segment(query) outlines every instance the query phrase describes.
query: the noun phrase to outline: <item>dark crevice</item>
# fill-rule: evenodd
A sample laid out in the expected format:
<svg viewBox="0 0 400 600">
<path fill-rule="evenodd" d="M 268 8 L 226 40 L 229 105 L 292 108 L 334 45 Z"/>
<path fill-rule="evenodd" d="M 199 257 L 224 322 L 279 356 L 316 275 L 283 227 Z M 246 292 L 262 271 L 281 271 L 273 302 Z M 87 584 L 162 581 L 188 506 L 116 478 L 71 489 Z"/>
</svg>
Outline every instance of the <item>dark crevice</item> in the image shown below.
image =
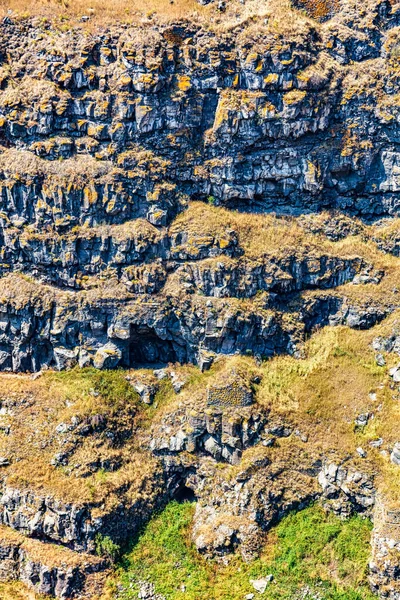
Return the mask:
<svg viewBox="0 0 400 600">
<path fill-rule="evenodd" d="M 131 334 L 129 342 L 129 367 L 133 366 L 151 364 L 165 364 L 178 362 L 179 359 L 171 341 L 161 339 L 152 328 L 145 326 L 137 326 L 131 328 Z"/>
<path fill-rule="evenodd" d="M 175 500 L 179 502 L 179 503 L 190 502 L 195 502 L 197 499 L 195 494 L 193 490 L 185 485 L 183 483 L 177 490 L 175 493 Z"/>
</svg>

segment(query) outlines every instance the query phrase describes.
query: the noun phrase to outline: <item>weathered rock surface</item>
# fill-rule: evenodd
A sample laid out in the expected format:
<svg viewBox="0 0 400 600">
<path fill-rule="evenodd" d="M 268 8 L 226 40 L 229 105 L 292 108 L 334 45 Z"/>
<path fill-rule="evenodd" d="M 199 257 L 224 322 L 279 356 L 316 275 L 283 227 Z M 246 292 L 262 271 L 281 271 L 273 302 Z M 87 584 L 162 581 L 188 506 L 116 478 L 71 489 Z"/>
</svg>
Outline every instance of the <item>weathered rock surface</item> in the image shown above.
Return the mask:
<svg viewBox="0 0 400 600">
<path fill-rule="evenodd" d="M 400 571 L 399 567 L 400 555 L 400 514 L 398 509 L 392 509 L 385 499 L 380 496 L 376 504 L 374 515 L 374 529 L 372 537 L 372 556 L 370 564 L 370 581 L 372 589 L 382 597 L 392 600 L 398 600 L 400 597 Z"/>
<path fill-rule="evenodd" d="M 29 299 L 17 310 L 6 301 L 1 302 L 0 368 L 18 371 L 92 364 L 101 369 L 143 362 L 191 361 L 203 364 L 202 355 L 248 351 L 260 356 L 297 351 L 302 332 L 285 331 L 279 314 L 269 315 L 258 306 L 239 316 L 235 304 L 200 306 L 177 304 L 177 289 L 191 296 L 224 299 L 255 299 L 262 291 L 269 295 L 265 308 L 285 308 L 288 295 L 311 289 L 332 289 L 352 281 L 364 285 L 379 284 L 384 274 L 360 256 L 290 253 L 281 258 L 261 254 L 257 259 L 244 256 L 235 231 L 227 229 L 222 236 L 193 235 L 170 224 L 195 199 L 239 208 L 297 215 L 323 209 L 338 211 L 335 220 L 323 227 L 328 238 L 336 240 L 363 231 L 342 213 L 371 218 L 399 215 L 397 171 L 397 103 L 391 101 L 396 92 L 396 47 L 400 17 L 397 8 L 386 2 L 369 2 L 364 16 L 354 17 L 344 6 L 327 25 L 314 22 L 295 14 L 296 32 L 278 45 L 279 34 L 265 22 L 254 32 L 250 25 L 215 37 L 200 24 L 113 26 L 92 36 L 76 29 L 65 32 L 33 19 L 7 20 L 1 24 L 0 56 L 3 65 L 0 95 L 0 130 L 3 146 L 0 156 L 0 276 L 19 271 L 47 284 L 72 290 L 91 289 L 93 294 L 62 296 L 52 287 L 48 310 Z M 393 308 L 378 309 L 365 316 L 355 307 L 343 318 L 320 304 L 319 324 L 345 322 L 354 327 L 369 327 Z M 372 237 L 381 249 L 396 255 L 396 228 L 391 233 Z M 112 281 L 121 285 L 104 300 L 103 285 Z M 322 226 L 308 225 L 315 234 Z M 376 83 L 372 90 L 366 80 Z"/>
<path fill-rule="evenodd" d="M 200 364 L 219 354 L 250 353 L 260 357 L 269 357 L 278 353 L 295 353 L 305 334 L 317 326 L 343 324 L 362 329 L 371 327 L 390 313 L 397 305 L 387 306 L 375 305 L 358 306 L 339 296 L 322 294 L 306 301 L 299 311 L 297 323 L 288 322 L 273 298 L 257 296 L 248 305 L 235 298 L 205 298 L 201 296 L 169 297 L 133 297 L 121 295 L 118 288 L 104 289 L 104 295 L 99 298 L 91 294 L 63 293 L 18 279 L 2 279 L 4 291 L 3 304 L 0 308 L 0 368 L 4 371 L 39 371 L 44 368 L 53 367 L 61 370 L 78 364 L 82 367 L 93 365 L 97 368 L 129 367 L 136 364 L 187 362 Z M 22 289 L 29 299 L 21 303 L 19 299 Z"/>
<path fill-rule="evenodd" d="M 241 34 L 227 32 L 221 40 L 198 25 L 175 26 L 115 28 L 91 38 L 78 31 L 58 32 L 52 49 L 48 44 L 52 24 L 40 26 L 29 20 L 1 24 L 3 56 L 18 67 L 18 76 L 3 75 L 1 101 L 3 141 L 11 148 L 2 158 L 2 208 L 6 220 L 70 227 L 80 223 L 118 222 L 141 215 L 160 225 L 179 210 L 179 196 L 213 196 L 218 200 L 252 202 L 269 209 L 294 211 L 333 207 L 368 216 L 398 213 L 397 189 L 396 106 L 384 102 L 370 90 L 357 95 L 351 78 L 361 62 L 370 77 L 376 79 L 387 95 L 394 94 L 396 27 L 399 23 L 398 10 L 387 2 L 370 2 L 367 9 L 370 19 L 353 20 L 344 10 L 335 17 L 338 26 L 349 27 L 348 36 L 341 40 L 339 28 L 319 26 L 298 15 L 296 35 L 276 47 L 274 31 L 261 25 L 254 38 L 246 27 Z M 86 154 L 103 161 L 83 166 L 80 158 Z M 74 176 L 68 191 L 64 183 L 70 174 Z M 59 158 L 66 160 L 65 167 L 53 162 Z M 368 103 L 373 104 L 377 111 L 368 111 Z M 371 137 L 378 143 L 368 145 Z"/>
<path fill-rule="evenodd" d="M 0 531 L 0 581 L 20 580 L 37 593 L 66 600 L 75 597 L 82 589 L 88 575 L 104 569 L 106 565 L 105 561 L 88 555 L 75 555 L 70 551 L 58 548 L 39 541 L 26 540 L 21 536 L 10 531 L 3 527 Z"/>
<path fill-rule="evenodd" d="M 156 455 L 171 454 L 178 454 L 185 451 L 208 454 L 218 461 L 222 460 L 234 464 L 240 461 L 243 450 L 258 442 L 267 420 L 267 415 L 249 409 L 231 410 L 225 411 L 222 403 L 220 406 L 201 410 L 188 407 L 176 410 L 165 422 L 161 432 L 153 432 L 150 448 Z"/>
<path fill-rule="evenodd" d="M 121 504 L 110 510 L 103 511 L 103 516 L 96 516 L 99 512 L 99 506 L 90 502 L 74 505 L 50 496 L 44 497 L 34 490 L 21 490 L 5 486 L 2 493 L 0 522 L 4 525 L 29 537 L 40 539 L 44 539 L 53 543 L 61 544 L 76 551 L 94 553 L 96 545 L 95 541 L 97 535 L 107 536 L 111 534 L 115 542 L 124 543 L 129 535 L 138 530 L 155 508 L 156 499 L 150 495 L 130 504 Z M 156 483 L 157 475 L 153 478 Z"/>
<path fill-rule="evenodd" d="M 224 560 L 238 550 L 246 561 L 257 556 L 267 531 L 286 514 L 317 500 L 343 519 L 355 513 L 374 519 L 370 585 L 383 598 L 400 599 L 398 514 L 382 501 L 370 455 L 379 455 L 387 468 L 399 468 L 400 452 L 393 435 L 358 439 L 349 455 L 332 458 L 334 449 L 311 437 L 323 437 L 324 417 L 314 405 L 303 415 L 315 419 L 314 428 L 292 421 L 292 414 L 305 398 L 280 397 L 281 380 L 271 373 L 269 402 L 257 402 L 258 375 L 225 370 L 192 395 L 191 374 L 181 373 L 179 364 L 193 363 L 205 372 L 223 355 L 253 356 L 257 365 L 281 353 L 303 358 L 304 339 L 327 325 L 370 329 L 399 307 L 398 274 L 400 206 L 399 89 L 400 7 L 394 2 L 367 0 L 361 10 L 351 2 L 326 2 L 323 15 L 307 0 L 295 3 L 318 20 L 293 12 L 291 27 L 282 34 L 270 14 L 218 30 L 184 19 L 176 23 L 114 24 L 91 33 L 73 27 L 66 31 L 47 20 L 6 18 L 0 26 L 0 371 L 17 373 L 90 367 L 100 370 L 158 366 L 149 378 L 145 368 L 122 377 L 125 385 L 140 396 L 142 414 L 124 387 L 117 395 L 131 398 L 129 411 L 96 405 L 97 389 L 84 400 L 81 417 L 66 397 L 56 409 L 47 397 L 0 398 L 2 449 L 0 472 L 0 579 L 20 579 L 35 591 L 66 599 L 80 592 L 89 576 L 107 566 L 95 556 L 99 538 L 120 545 L 136 534 L 153 513 L 172 498 L 197 500 L 192 537 L 200 554 Z M 391 362 L 386 353 L 400 353 L 400 335 L 395 326 L 391 334 L 374 338 L 371 373 Z M 361 437 L 375 414 L 386 411 L 387 397 L 376 409 L 362 405 L 345 422 Z M 42 460 L 55 480 L 27 480 L 26 447 Z M 391 395 L 400 381 L 400 368 L 390 363 L 387 374 Z M 140 597 L 161 600 L 151 582 L 140 582 Z M 379 391 L 366 385 L 355 392 L 366 403 Z M 266 589 L 267 579 L 253 582 L 257 593 Z M 330 356 L 348 356 L 338 344 Z M 51 415 L 72 411 L 54 424 Z M 305 380 L 314 374 L 303 365 Z M 62 489 L 68 476 L 71 490 Z"/>
<path fill-rule="evenodd" d="M 331 463 L 324 466 L 318 477 L 318 481 L 322 489 L 322 502 L 325 507 L 342 517 L 345 518 L 355 513 L 360 513 L 371 516 L 375 501 L 375 489 L 373 479 L 364 473 L 357 471 L 353 468 L 348 468 L 344 465 L 338 465 Z"/>
</svg>

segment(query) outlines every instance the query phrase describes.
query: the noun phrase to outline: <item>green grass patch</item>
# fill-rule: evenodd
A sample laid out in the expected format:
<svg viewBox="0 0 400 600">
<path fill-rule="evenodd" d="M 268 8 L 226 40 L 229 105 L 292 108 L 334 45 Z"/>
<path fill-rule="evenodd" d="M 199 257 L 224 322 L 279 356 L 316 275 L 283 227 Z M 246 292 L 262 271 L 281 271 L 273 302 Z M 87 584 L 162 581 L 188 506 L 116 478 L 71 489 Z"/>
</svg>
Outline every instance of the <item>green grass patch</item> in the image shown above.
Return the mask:
<svg viewBox="0 0 400 600">
<path fill-rule="evenodd" d="M 288 600 L 314 598 L 321 600 L 371 600 L 376 597 L 370 592 L 367 583 L 367 568 L 371 523 L 358 517 L 354 517 L 344 522 L 332 515 L 328 515 L 317 505 L 287 516 L 270 532 L 267 543 L 260 557 L 249 565 L 237 557 L 233 557 L 228 566 L 212 561 L 206 561 L 198 554 L 190 540 L 190 532 L 194 509 L 194 504 L 171 502 L 164 511 L 152 519 L 131 550 L 124 558 L 114 583 L 115 597 L 122 600 L 137 600 L 137 581 L 150 581 L 155 584 L 156 592 L 165 596 L 167 600 L 242 600 L 248 593 L 255 593 L 255 597 L 273 600 Z M 274 577 L 264 594 L 257 594 L 249 580 L 264 577 L 270 574 Z"/>
<path fill-rule="evenodd" d="M 123 369 L 109 370 L 98 370 L 92 367 L 82 369 L 76 368 L 69 370 L 58 372 L 51 372 L 45 375 L 49 383 L 62 388 L 64 397 L 74 402 L 83 398 L 101 398 L 108 408 L 115 412 L 119 410 L 121 407 L 129 405 L 134 406 L 138 403 L 139 397 L 135 390 L 125 378 L 126 373 Z M 96 402 L 94 402 L 94 408 L 96 408 Z"/>
</svg>

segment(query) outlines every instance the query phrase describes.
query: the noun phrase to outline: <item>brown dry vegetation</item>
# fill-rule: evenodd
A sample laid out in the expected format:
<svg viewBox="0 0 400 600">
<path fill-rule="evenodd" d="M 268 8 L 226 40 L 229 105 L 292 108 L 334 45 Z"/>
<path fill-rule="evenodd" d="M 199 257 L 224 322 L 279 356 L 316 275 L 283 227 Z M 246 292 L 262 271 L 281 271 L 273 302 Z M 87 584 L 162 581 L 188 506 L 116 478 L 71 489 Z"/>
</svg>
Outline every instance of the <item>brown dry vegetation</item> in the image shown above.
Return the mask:
<svg viewBox="0 0 400 600">
<path fill-rule="evenodd" d="M 389 450 L 398 439 L 398 420 L 400 415 L 399 392 L 391 383 L 387 370 L 399 361 L 395 354 L 386 356 L 388 367 L 377 367 L 375 360 L 375 354 L 371 346 L 372 339 L 378 335 L 389 336 L 399 324 L 399 312 L 368 332 L 354 331 L 344 327 L 333 329 L 328 327 L 316 335 L 305 345 L 305 359 L 295 360 L 290 357 L 279 357 L 264 366 L 264 378 L 258 393 L 258 400 L 261 404 L 272 407 L 308 434 L 310 447 L 343 459 L 348 452 L 355 463 L 359 463 L 363 470 L 367 468 L 379 473 L 378 478 L 381 489 L 398 501 L 399 476 L 389 461 Z M 354 425 L 355 418 L 362 413 L 374 414 L 367 427 L 357 430 Z M 379 449 L 369 448 L 368 441 L 383 437 L 385 453 L 383 457 Z M 368 460 L 359 459 L 355 450 L 359 445 L 368 451 Z M 292 445 L 295 440 L 289 439 L 285 444 Z"/>
<path fill-rule="evenodd" d="M 74 20 L 84 15 L 89 16 L 98 23 L 120 19 L 127 22 L 140 16 L 148 16 L 155 14 L 171 18 L 181 18 L 200 8 L 195 0 L 178 0 L 173 4 L 159 0 L 145 0 L 141 2 L 129 2 L 125 0 L 117 0 L 107 3 L 100 0 L 1 0 L 0 7 L 4 15 L 9 10 L 15 11 L 21 16 L 39 16 L 45 18 L 59 17 L 63 21 Z"/>
<path fill-rule="evenodd" d="M 3 406 L 8 407 L 6 414 L 1 417 L 3 427 L 12 426 L 13 436 L 1 435 L 0 440 L 1 453 L 8 455 L 13 463 L 10 469 L 2 470 L 9 484 L 19 488 L 28 488 L 56 495 L 65 501 L 98 503 L 104 501 L 103 510 L 115 501 L 113 494 L 123 486 L 127 500 L 146 492 L 146 479 L 157 470 L 154 460 L 136 449 L 134 439 L 130 440 L 120 449 L 114 449 L 106 436 L 100 434 L 82 438 L 74 455 L 77 462 L 87 474 L 87 465 L 101 458 L 121 460 L 122 466 L 118 471 L 91 475 L 81 478 L 79 470 L 56 468 L 50 465 L 51 457 L 65 447 L 62 436 L 56 434 L 56 427 L 61 423 L 70 423 L 72 416 L 78 417 L 80 423 L 85 422 L 92 417 L 99 417 L 107 420 L 107 427 L 117 432 L 133 429 L 137 402 L 136 395 L 125 380 L 123 374 L 117 372 L 100 376 L 91 371 L 76 371 L 66 374 L 49 373 L 38 379 L 33 379 L 29 376 L 0 375 L 0 398 Z M 32 473 L 32 460 L 35 464 L 34 477 Z"/>
<path fill-rule="evenodd" d="M 169 23 L 183 19 L 196 22 L 221 31 L 245 25 L 251 28 L 252 20 L 258 20 L 254 25 L 254 33 L 263 28 L 263 17 L 271 17 L 267 27 L 271 31 L 287 33 L 291 38 L 304 29 L 307 20 L 303 15 L 293 8 L 290 0 L 247 0 L 244 5 L 238 0 L 233 0 L 227 4 L 227 11 L 221 15 L 214 2 L 204 7 L 196 0 L 174 0 L 173 2 L 161 0 L 116 0 L 106 3 L 101 0 L 0 0 L 0 15 L 4 16 L 13 10 L 13 16 L 18 18 L 38 17 L 52 21 L 54 25 L 65 31 L 79 23 L 80 27 L 93 32 L 106 24 L 118 22 L 133 24 Z M 80 18 L 84 15 L 91 17 L 88 22 L 82 23 Z"/>
<path fill-rule="evenodd" d="M 335 13 L 339 9 L 340 5 L 340 0 L 297 0 L 296 4 L 301 8 L 307 11 L 307 13 L 317 19 L 324 19 Z"/>
<path fill-rule="evenodd" d="M 49 286 L 42 285 L 38 284 L 27 276 L 21 275 L 12 275 L 12 276 L 0 278 L 0 303 L 5 304 L 10 303 L 17 307 L 21 307 L 32 301 L 39 307 L 40 305 L 44 310 L 49 309 L 55 296 L 55 290 Z"/>
<path fill-rule="evenodd" d="M 112 169 L 112 164 L 105 161 L 99 161 L 90 156 L 82 156 L 61 161 L 49 161 L 41 159 L 32 152 L 11 149 L 0 153 L 0 168 L 6 177 L 10 178 L 28 180 L 35 176 L 47 176 L 53 178 L 59 178 L 65 184 L 86 183 L 94 178 L 106 176 Z"/>
<path fill-rule="evenodd" d="M 228 230 L 234 230 L 238 236 L 239 245 L 244 250 L 246 258 L 255 259 L 271 256 L 278 258 L 283 258 L 294 252 L 298 255 L 323 255 L 346 257 L 359 256 L 372 263 L 376 269 L 384 268 L 389 278 L 398 268 L 398 259 L 383 253 L 369 240 L 374 237 L 385 239 L 394 235 L 400 231 L 400 220 L 395 220 L 382 227 L 366 226 L 356 220 L 351 221 L 353 225 L 358 227 L 358 235 L 350 235 L 338 242 L 330 241 L 323 233 L 323 221 L 329 219 L 328 213 L 310 217 L 316 225 L 319 220 L 321 224 L 321 233 L 310 233 L 304 223 L 292 218 L 282 218 L 272 214 L 260 214 L 236 212 L 196 202 L 192 202 L 187 211 L 178 216 L 170 228 L 171 233 L 186 231 L 189 235 L 188 244 L 197 242 L 200 236 L 205 237 L 221 238 Z"/>
<path fill-rule="evenodd" d="M 8 583 L 0 583 L 0 597 L 4 600 L 45 600 L 43 596 L 36 595 L 33 591 L 28 589 L 25 585 L 19 582 L 10 582 Z"/>
<path fill-rule="evenodd" d="M 134 240 L 138 242 L 142 241 L 146 244 L 156 244 L 162 237 L 161 231 L 151 224 L 145 219 L 139 218 L 132 221 L 127 221 L 121 224 L 113 225 L 106 224 L 92 227 L 85 225 L 74 227 L 71 231 L 64 235 L 52 229 L 47 230 L 44 228 L 39 231 L 33 226 L 26 226 L 19 235 L 20 239 L 26 242 L 30 240 L 47 240 L 50 233 L 52 238 L 65 239 L 71 241 L 76 238 L 89 239 L 98 237 L 105 238 L 112 238 L 117 241 Z"/>
</svg>

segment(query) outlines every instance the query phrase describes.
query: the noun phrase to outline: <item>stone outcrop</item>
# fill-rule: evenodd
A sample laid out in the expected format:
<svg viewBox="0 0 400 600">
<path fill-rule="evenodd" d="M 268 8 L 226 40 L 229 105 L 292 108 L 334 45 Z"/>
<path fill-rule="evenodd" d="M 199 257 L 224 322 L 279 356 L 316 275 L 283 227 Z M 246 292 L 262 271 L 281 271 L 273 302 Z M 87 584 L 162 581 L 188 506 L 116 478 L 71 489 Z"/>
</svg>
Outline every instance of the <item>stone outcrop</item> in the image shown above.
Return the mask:
<svg viewBox="0 0 400 600">
<path fill-rule="evenodd" d="M 0 581 L 20 580 L 37 593 L 66 600 L 77 596 L 84 586 L 86 578 L 92 574 L 104 569 L 106 564 L 104 560 L 87 555 L 76 555 L 71 551 L 54 547 L 48 547 L 44 542 L 27 540 L 22 536 L 12 532 L 3 527 L 0 531 Z"/>
<path fill-rule="evenodd" d="M 318 477 L 318 481 L 322 489 L 322 502 L 325 507 L 341 517 L 346 518 L 355 513 L 363 514 L 367 516 L 371 516 L 375 501 L 375 489 L 373 479 L 363 472 L 358 471 L 353 468 L 348 468 L 344 465 L 337 465 L 333 462 L 324 466 Z"/>
<path fill-rule="evenodd" d="M 272 452 L 270 459 L 267 449 L 265 453 L 259 452 L 249 466 L 236 470 L 234 477 L 226 478 L 214 471 L 211 485 L 210 478 L 210 466 L 205 464 L 198 469 L 196 473 L 188 477 L 186 484 L 194 489 L 197 499 L 196 509 L 193 526 L 193 540 L 199 552 L 207 557 L 216 557 L 222 560 L 237 549 L 246 561 L 251 560 L 257 556 L 267 531 L 286 514 L 293 510 L 303 508 L 319 497 L 314 475 L 316 466 L 310 460 L 309 469 L 299 469 L 284 460 L 289 457 L 279 457 L 279 452 Z"/>
<path fill-rule="evenodd" d="M 370 582 L 373 591 L 377 593 L 382 597 L 392 600 L 398 600 L 400 597 L 400 571 L 399 567 L 400 555 L 400 513 L 398 508 L 392 508 L 389 502 L 380 496 L 377 500 L 374 515 L 374 530 L 372 536 L 372 556 L 370 564 Z"/>
<path fill-rule="evenodd" d="M 142 525 L 153 511 L 161 499 L 151 495 L 130 503 L 123 503 L 110 509 L 100 510 L 99 505 L 93 502 L 86 502 L 75 505 L 49 495 L 45 496 L 33 489 L 24 490 L 8 487 L 4 487 L 1 499 L 1 508 L 0 523 L 30 538 L 41 539 L 64 546 L 78 552 L 84 552 L 95 553 L 97 536 L 110 536 L 117 543 L 122 544 L 127 541 L 127 537 L 138 531 Z M 152 484 L 156 487 L 157 473 Z"/>
<path fill-rule="evenodd" d="M 232 464 L 239 463 L 243 451 L 260 441 L 268 416 L 256 410 L 245 408 L 233 404 L 234 408 L 230 410 L 224 410 L 224 403 L 218 406 L 214 404 L 203 409 L 198 407 L 195 409 L 189 406 L 178 408 L 164 420 L 162 428 L 153 431 L 150 446 L 151 450 L 157 455 L 173 455 L 185 452 L 199 453 L 212 456 L 216 461 L 226 461 Z"/>
</svg>

